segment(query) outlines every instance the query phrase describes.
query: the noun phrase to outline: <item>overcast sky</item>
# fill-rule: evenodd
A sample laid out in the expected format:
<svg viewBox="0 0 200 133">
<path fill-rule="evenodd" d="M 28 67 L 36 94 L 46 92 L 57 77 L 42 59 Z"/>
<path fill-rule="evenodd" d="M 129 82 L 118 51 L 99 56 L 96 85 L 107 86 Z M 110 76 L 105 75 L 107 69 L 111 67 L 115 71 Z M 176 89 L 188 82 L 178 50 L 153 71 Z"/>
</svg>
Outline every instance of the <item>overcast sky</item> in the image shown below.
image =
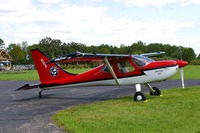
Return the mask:
<svg viewBox="0 0 200 133">
<path fill-rule="evenodd" d="M 0 0 L 0 37 L 4 40 L 7 45 L 11 43 L 20 43 L 27 40 L 29 45 L 37 43 L 43 38 L 48 37 L 55 39 L 59 39 L 64 42 L 69 42 L 73 41 L 83 43 L 90 45 L 108 44 L 118 46 L 121 44 L 129 45 L 140 40 L 147 43 L 168 43 L 174 45 L 180 45 L 193 48 L 198 55 L 200 52 L 200 0 Z"/>
</svg>

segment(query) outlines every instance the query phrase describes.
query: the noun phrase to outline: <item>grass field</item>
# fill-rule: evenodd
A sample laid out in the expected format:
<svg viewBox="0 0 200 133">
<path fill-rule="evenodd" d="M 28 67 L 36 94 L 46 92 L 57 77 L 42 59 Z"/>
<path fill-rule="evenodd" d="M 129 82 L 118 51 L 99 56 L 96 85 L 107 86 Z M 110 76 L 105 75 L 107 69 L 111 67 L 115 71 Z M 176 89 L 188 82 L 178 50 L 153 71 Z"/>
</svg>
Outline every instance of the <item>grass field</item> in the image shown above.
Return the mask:
<svg viewBox="0 0 200 133">
<path fill-rule="evenodd" d="M 26 71 L 14 72 L 3 73 L 0 73 L 0 80 L 39 80 L 39 78 L 36 70 L 30 70 Z"/>
<path fill-rule="evenodd" d="M 0 80 L 39 80 L 39 78 L 38 74 L 36 70 L 26 70 L 28 71 L 16 72 L 4 73 L 0 73 Z M 84 72 L 90 69 L 91 68 L 83 68 L 81 69 L 69 69 L 65 70 L 68 71 L 68 72 L 76 74 Z"/>
<path fill-rule="evenodd" d="M 0 73 L 0 80 L 39 80 L 39 78 L 36 70 L 30 70 L 21 72 L 5 73 Z M 200 79 L 200 65 L 189 65 L 184 68 L 184 71 L 185 79 Z M 69 69 L 65 70 L 68 71 L 68 72 L 77 74 L 83 72 L 84 72 L 90 69 L 91 68 L 85 68 L 81 69 Z M 170 79 L 170 80 L 179 79 L 180 79 L 180 75 L 179 71 L 176 75 L 171 78 Z"/>
<path fill-rule="evenodd" d="M 184 75 L 185 79 L 200 79 L 200 65 L 189 65 L 185 67 L 184 68 Z M 170 78 L 170 80 L 179 79 L 180 79 L 180 72 L 177 73 L 177 74 Z"/>
<path fill-rule="evenodd" d="M 154 97 L 147 95 L 149 102 L 133 102 L 131 97 L 127 97 L 119 99 L 110 100 L 102 102 L 98 102 L 94 104 L 84 105 L 79 106 L 64 110 L 59 112 L 54 116 L 52 118 L 56 123 L 66 131 L 70 133 L 199 133 L 200 131 L 200 93 L 200 87 L 189 87 L 184 89 L 180 88 L 171 89 L 163 91 L 163 97 Z"/>
</svg>

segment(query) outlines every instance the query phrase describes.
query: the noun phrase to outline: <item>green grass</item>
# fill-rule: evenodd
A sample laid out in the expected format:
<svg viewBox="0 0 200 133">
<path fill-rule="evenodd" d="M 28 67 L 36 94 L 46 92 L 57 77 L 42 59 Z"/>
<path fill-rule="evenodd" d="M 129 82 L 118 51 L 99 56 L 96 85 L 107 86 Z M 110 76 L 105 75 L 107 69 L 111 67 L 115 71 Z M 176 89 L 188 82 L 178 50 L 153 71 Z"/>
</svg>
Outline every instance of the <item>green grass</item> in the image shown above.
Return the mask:
<svg viewBox="0 0 200 133">
<path fill-rule="evenodd" d="M 199 133 L 200 131 L 200 87 L 190 87 L 185 89 L 179 88 L 171 89 L 163 91 L 163 97 L 154 97 L 147 95 L 149 102 L 134 102 L 131 97 L 127 97 L 119 99 L 110 100 L 87 105 L 83 105 L 64 110 L 59 112 L 54 116 L 52 118 L 56 123 L 66 131 L 70 133 Z"/>
<path fill-rule="evenodd" d="M 184 78 L 187 79 L 200 79 L 200 65 L 189 65 L 185 67 L 184 68 Z M 180 72 L 178 72 L 175 76 L 171 77 L 170 80 L 180 79 Z"/>
<path fill-rule="evenodd" d="M 0 73 L 0 80 L 39 80 L 39 78 L 38 74 L 36 70 L 27 70 L 27 71 L 11 72 L 4 73 Z M 81 69 L 69 69 L 65 70 L 68 71 L 68 72 L 76 74 L 84 72 L 90 69 L 91 68 L 83 68 Z"/>
<path fill-rule="evenodd" d="M 39 78 L 36 70 L 30 70 L 26 71 L 14 72 L 3 73 L 0 73 L 0 80 L 39 80 Z"/>
<path fill-rule="evenodd" d="M 83 68 L 81 69 L 66 69 L 66 71 L 72 73 L 77 74 L 85 72 L 93 68 Z"/>
</svg>

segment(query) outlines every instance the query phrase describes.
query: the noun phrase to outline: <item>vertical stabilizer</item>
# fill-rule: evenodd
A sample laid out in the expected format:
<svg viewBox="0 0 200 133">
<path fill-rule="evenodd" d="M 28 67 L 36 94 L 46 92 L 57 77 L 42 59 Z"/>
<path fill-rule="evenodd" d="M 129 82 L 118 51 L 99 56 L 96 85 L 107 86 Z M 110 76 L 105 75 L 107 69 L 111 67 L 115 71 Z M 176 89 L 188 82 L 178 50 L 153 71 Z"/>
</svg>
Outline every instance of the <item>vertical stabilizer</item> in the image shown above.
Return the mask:
<svg viewBox="0 0 200 133">
<path fill-rule="evenodd" d="M 58 66 L 57 64 L 53 63 L 46 64 L 47 62 L 51 60 L 51 59 L 38 49 L 35 49 L 31 51 L 32 53 L 32 57 L 34 61 L 39 77 L 42 84 L 44 84 L 48 82 L 49 84 L 52 81 L 59 80 L 65 78 L 66 78 L 73 75 L 73 74 L 68 73 Z"/>
</svg>

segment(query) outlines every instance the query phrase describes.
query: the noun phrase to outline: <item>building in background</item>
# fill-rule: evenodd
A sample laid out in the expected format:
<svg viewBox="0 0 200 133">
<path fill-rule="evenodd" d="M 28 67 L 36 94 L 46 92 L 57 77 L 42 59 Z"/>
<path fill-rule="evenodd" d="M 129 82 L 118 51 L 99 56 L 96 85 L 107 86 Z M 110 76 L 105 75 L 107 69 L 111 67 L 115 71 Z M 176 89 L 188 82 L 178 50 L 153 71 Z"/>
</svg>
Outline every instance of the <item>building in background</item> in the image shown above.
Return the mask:
<svg viewBox="0 0 200 133">
<path fill-rule="evenodd" d="M 12 66 L 11 61 L 12 61 L 12 57 L 6 52 L 5 48 L 1 47 L 0 48 L 0 71 L 6 71 L 10 70 Z"/>
</svg>

